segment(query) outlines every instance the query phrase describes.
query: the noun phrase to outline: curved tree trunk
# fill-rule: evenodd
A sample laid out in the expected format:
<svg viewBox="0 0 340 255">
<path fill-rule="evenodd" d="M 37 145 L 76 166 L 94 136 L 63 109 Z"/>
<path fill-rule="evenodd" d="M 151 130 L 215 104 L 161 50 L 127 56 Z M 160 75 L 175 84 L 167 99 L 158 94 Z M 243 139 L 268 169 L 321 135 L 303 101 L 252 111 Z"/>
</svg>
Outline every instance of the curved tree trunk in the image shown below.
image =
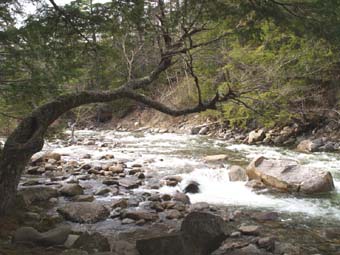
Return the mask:
<svg viewBox="0 0 340 255">
<path fill-rule="evenodd" d="M 50 124 L 52 123 L 64 113 L 76 107 L 86 104 L 102 102 L 107 102 L 123 98 L 129 98 L 142 103 L 159 111 L 174 116 L 178 116 L 203 111 L 209 109 L 215 109 L 217 103 L 235 97 L 234 93 L 231 91 L 220 99 L 218 94 L 210 101 L 205 104 L 201 103 L 194 107 L 180 110 L 172 109 L 161 103 L 153 100 L 125 86 L 119 88 L 110 92 L 84 92 L 58 97 L 56 100 L 41 106 L 31 113 L 31 115 L 25 118 L 8 138 L 0 156 L 0 215 L 5 214 L 16 196 L 17 189 L 21 175 L 33 154 L 41 150 L 44 144 L 44 136 Z"/>
</svg>

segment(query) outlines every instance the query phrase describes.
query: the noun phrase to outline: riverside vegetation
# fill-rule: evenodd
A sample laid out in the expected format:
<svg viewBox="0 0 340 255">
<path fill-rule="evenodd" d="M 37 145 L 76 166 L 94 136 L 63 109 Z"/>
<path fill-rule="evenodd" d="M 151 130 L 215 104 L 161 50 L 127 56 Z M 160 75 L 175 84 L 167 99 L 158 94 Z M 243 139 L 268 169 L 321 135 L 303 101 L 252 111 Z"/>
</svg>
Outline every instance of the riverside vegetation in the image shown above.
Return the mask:
<svg viewBox="0 0 340 255">
<path fill-rule="evenodd" d="M 231 0 L 109 1 L 102 3 L 84 0 L 70 1 L 63 6 L 52 0 L 31 0 L 35 10 L 28 15 L 25 3 L 15 0 L 5 0 L 0 3 L 0 122 L 3 141 L 0 152 L 0 220 L 3 227 L 0 233 L 0 253 L 9 254 L 186 254 L 335 254 L 340 253 L 338 223 L 338 172 L 335 166 L 338 161 L 339 135 L 339 29 L 340 2 L 336 0 L 324 1 L 259 0 L 235 1 Z M 172 119 L 144 107 L 176 117 Z M 279 149 L 267 146 L 284 146 L 291 149 Z M 64 130 L 67 126 L 72 130 L 65 136 Z M 88 131 L 95 126 L 99 131 Z"/>
</svg>

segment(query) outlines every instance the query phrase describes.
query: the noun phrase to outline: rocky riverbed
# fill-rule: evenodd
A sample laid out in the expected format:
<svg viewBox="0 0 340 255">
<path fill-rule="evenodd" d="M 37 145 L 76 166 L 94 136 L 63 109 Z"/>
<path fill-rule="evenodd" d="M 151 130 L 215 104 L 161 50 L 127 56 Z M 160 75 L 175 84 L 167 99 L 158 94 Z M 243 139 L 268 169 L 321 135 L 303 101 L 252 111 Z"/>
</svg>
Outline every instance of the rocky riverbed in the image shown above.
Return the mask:
<svg viewBox="0 0 340 255">
<path fill-rule="evenodd" d="M 18 204 L 26 210 L 13 212 L 10 218 L 1 219 L 4 228 L 0 234 L 0 254 L 142 254 L 261 254 L 337 254 L 340 250 L 340 232 L 337 227 L 340 222 L 339 186 L 340 174 L 339 170 L 340 156 L 330 153 L 305 154 L 283 149 L 261 146 L 236 145 L 220 140 L 199 136 L 170 134 L 160 129 L 159 133 L 102 131 L 83 130 L 76 132 L 76 144 L 70 145 L 64 140 L 47 141 L 43 152 L 36 154 L 21 181 Z M 241 170 L 253 159 L 261 155 L 270 159 L 295 160 L 305 168 L 327 170 L 333 175 L 335 190 L 321 194 L 285 193 L 259 183 L 246 182 L 248 177 Z M 201 240 L 211 240 L 206 243 Z"/>
</svg>

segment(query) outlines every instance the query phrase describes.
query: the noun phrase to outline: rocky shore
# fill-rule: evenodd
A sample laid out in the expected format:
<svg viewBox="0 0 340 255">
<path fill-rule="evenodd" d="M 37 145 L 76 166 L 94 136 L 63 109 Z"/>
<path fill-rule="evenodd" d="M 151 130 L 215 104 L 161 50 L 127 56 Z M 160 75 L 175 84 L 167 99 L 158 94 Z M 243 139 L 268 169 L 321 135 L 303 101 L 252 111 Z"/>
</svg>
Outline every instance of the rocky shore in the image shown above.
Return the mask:
<svg viewBox="0 0 340 255">
<path fill-rule="evenodd" d="M 139 163 L 127 160 L 117 159 L 114 154 L 103 154 L 97 158 L 90 154 L 82 154 L 80 160 L 72 160 L 72 155 L 59 153 L 52 150 L 35 154 L 22 179 L 18 196 L 17 210 L 1 221 L 3 228 L 0 234 L 0 254 L 52 254 L 143 255 L 163 254 L 167 255 L 212 254 L 216 255 L 231 254 L 326 254 L 330 251 L 336 253 L 339 249 L 340 232 L 335 228 L 330 227 L 326 229 L 316 226 L 312 232 L 302 224 L 292 225 L 286 215 L 273 211 L 260 211 L 242 208 L 219 206 L 206 203 L 192 203 L 188 194 L 200 193 L 200 183 L 195 182 L 187 183 L 178 193 L 168 194 L 159 191 L 161 187 L 177 187 L 182 181 L 181 176 L 171 175 L 160 177 L 154 172 L 148 170 L 150 161 Z M 266 178 L 258 174 L 268 165 L 262 165 L 257 160 L 249 165 L 247 169 L 234 165 L 229 172 L 229 180 L 234 181 L 248 181 L 247 185 L 256 190 L 267 188 L 289 192 L 317 193 L 321 191 L 331 191 L 334 187 L 333 181 L 327 174 L 317 173 L 311 177 L 313 182 L 308 185 L 301 183 L 296 186 L 297 181 L 291 176 L 287 179 L 276 176 L 274 181 L 272 176 Z M 89 146 L 96 151 L 125 146 L 100 140 L 78 137 L 76 144 L 83 146 Z M 220 164 L 229 159 L 225 154 L 205 156 L 202 160 L 208 165 Z M 291 173 L 292 164 L 279 165 L 279 172 Z M 300 239 L 296 238 L 296 231 L 305 236 Z M 165 133 L 169 130 L 150 130 L 159 133 Z M 68 142 L 58 141 L 64 146 L 68 146 Z"/>
</svg>

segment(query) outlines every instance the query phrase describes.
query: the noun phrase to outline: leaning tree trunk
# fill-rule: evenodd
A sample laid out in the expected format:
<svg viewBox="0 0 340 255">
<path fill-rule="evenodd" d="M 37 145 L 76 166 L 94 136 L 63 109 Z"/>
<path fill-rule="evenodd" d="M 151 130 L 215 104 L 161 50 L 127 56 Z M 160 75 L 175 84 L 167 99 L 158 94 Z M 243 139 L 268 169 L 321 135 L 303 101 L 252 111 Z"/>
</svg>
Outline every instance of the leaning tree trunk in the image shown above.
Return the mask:
<svg viewBox="0 0 340 255">
<path fill-rule="evenodd" d="M 111 92 L 84 92 L 60 97 L 55 100 L 40 107 L 31 113 L 31 115 L 22 120 L 18 126 L 8 138 L 5 144 L 2 152 L 0 156 L 0 216 L 6 213 L 15 199 L 16 194 L 21 175 L 33 154 L 41 150 L 44 144 L 44 136 L 50 124 L 54 122 L 59 116 L 73 108 L 86 104 L 100 102 L 105 102 L 112 101 L 120 97 L 124 96 L 124 89 L 118 89 Z"/>
</svg>

